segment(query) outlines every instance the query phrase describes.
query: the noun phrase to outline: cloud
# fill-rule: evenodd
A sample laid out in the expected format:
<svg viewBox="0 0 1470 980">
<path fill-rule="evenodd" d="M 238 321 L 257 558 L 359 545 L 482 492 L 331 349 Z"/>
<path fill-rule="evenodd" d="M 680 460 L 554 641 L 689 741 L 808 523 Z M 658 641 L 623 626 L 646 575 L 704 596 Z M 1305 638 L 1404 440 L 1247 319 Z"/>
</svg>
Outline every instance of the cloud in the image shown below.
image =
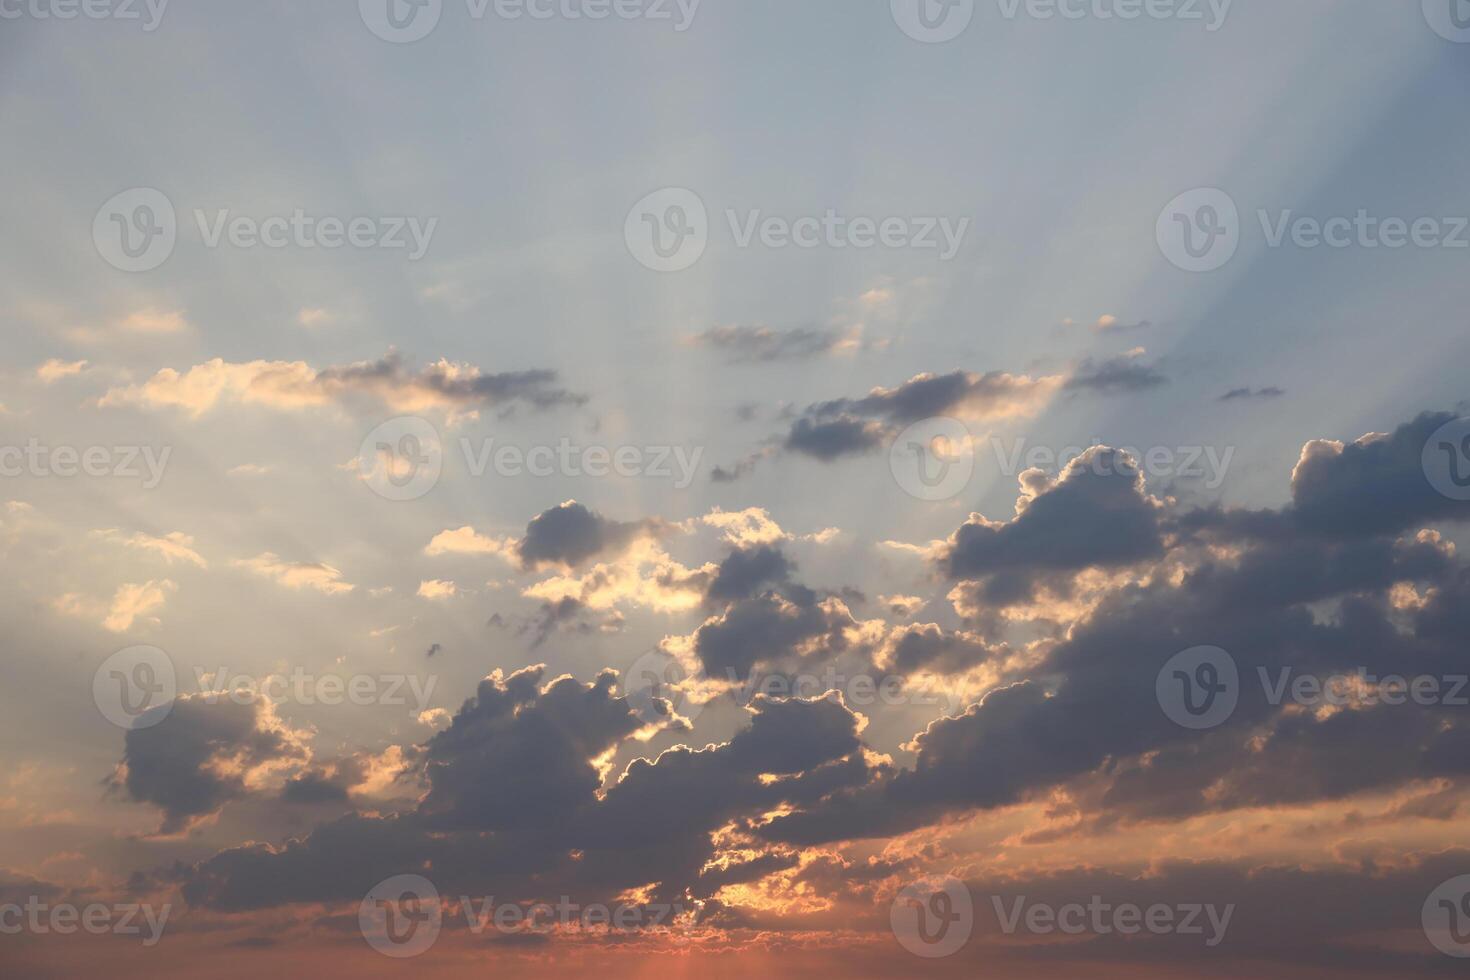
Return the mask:
<svg viewBox="0 0 1470 980">
<path fill-rule="evenodd" d="M 354 591 L 354 585 L 341 581 L 341 572 L 332 566 L 321 563 L 293 562 L 284 561 L 274 553 L 266 552 L 254 558 L 234 561 L 235 567 L 243 568 L 261 577 L 269 579 L 286 588 L 298 591 L 312 589 L 330 595 L 346 594 Z"/>
<path fill-rule="evenodd" d="M 276 770 L 308 760 L 302 734 L 290 730 L 275 717 L 270 702 L 262 698 L 243 703 L 226 697 L 212 702 L 201 696 L 186 696 L 152 710 L 166 715 L 160 721 L 127 731 L 122 760 L 110 782 L 133 800 L 153 805 L 162 812 L 161 833 L 174 835 L 198 820 L 216 814 L 226 802 L 241 798 Z"/>
<path fill-rule="evenodd" d="M 764 326 L 715 326 L 691 338 L 689 343 L 720 351 L 731 363 L 768 363 L 777 361 L 796 360 L 855 352 L 863 347 L 861 328 L 840 329 L 804 327 L 778 331 Z"/>
<path fill-rule="evenodd" d="M 469 414 L 479 409 L 523 405 L 538 409 L 583 404 L 586 399 L 556 386 L 556 372 L 546 371 L 488 374 L 471 365 L 442 360 L 413 372 L 395 351 L 378 360 L 317 369 L 303 362 L 261 361 L 234 363 L 217 358 L 180 372 L 166 367 L 143 384 L 110 389 L 98 402 L 103 406 L 136 405 L 148 408 L 176 408 L 197 419 L 225 404 L 258 405 L 281 411 L 298 411 L 335 405 L 344 406 L 356 400 L 400 412 L 438 411 L 451 415 Z"/>
<path fill-rule="evenodd" d="M 53 358 L 46 361 L 36 369 L 36 377 L 46 384 L 51 384 L 63 379 L 80 375 L 88 366 L 89 361 L 83 360 L 68 362 Z"/>
<path fill-rule="evenodd" d="M 1037 577 L 1053 574 L 1117 568 L 1163 555 L 1162 503 L 1146 495 L 1143 476 L 1136 461 L 1118 450 L 1097 446 L 1070 462 L 1055 483 L 1035 469 L 1021 475 L 1022 492 L 1013 521 L 996 523 L 976 514 L 953 534 L 937 560 L 948 578 L 976 583 L 988 603 L 1005 605 L 1030 599 Z"/>
<path fill-rule="evenodd" d="M 942 416 L 969 421 L 990 421 L 1035 415 L 1064 383 L 1061 377 L 1033 378 L 994 371 L 983 375 L 957 370 L 945 375 L 921 374 L 894 388 L 875 388 L 864 397 L 838 399 L 810 405 L 779 440 L 780 449 L 827 462 L 875 451 L 891 442 L 903 427 L 925 419 Z M 729 468 L 719 467 L 713 475 L 715 482 L 731 482 L 749 474 L 760 459 L 773 453 L 770 447 Z"/>
<path fill-rule="evenodd" d="M 1089 359 L 1085 360 L 1067 380 L 1065 386 L 1068 391 L 1090 391 L 1102 394 L 1115 394 L 1142 391 L 1162 386 L 1168 383 L 1168 379 L 1157 367 L 1143 363 L 1139 359 L 1144 353 L 1141 348 L 1128 353 L 1099 362 Z"/>
<path fill-rule="evenodd" d="M 183 311 L 170 311 L 155 309 L 144 309 L 129 315 L 119 323 L 121 328 L 130 332 L 148 334 L 168 334 L 181 332 L 189 327 Z"/>
<path fill-rule="evenodd" d="M 1286 392 L 1281 388 L 1272 386 L 1252 390 L 1250 387 L 1232 389 L 1217 399 L 1222 402 L 1258 399 L 1272 399 L 1284 396 Z"/>
<path fill-rule="evenodd" d="M 194 549 L 194 538 L 181 532 L 171 532 L 161 537 L 139 532 L 126 536 L 116 528 L 93 532 L 99 537 L 133 549 L 152 553 L 161 557 L 168 563 L 185 562 L 206 569 L 209 563 Z"/>
<path fill-rule="evenodd" d="M 428 789 L 412 811 L 393 816 L 346 815 L 280 847 L 252 844 L 224 851 L 184 872 L 183 893 L 191 905 L 229 911 L 305 902 L 357 902 L 375 883 L 395 874 L 428 867 L 445 894 L 515 894 L 525 899 L 607 900 L 635 889 L 648 889 L 660 901 L 684 900 L 689 891 L 706 896 L 737 876 L 714 869 L 706 881 L 717 829 L 793 803 L 804 804 L 869 778 L 858 737 L 865 722 L 833 696 L 815 700 L 756 699 L 748 709 L 749 723 L 724 743 L 696 751 L 681 746 L 633 763 L 603 791 L 605 759 L 644 728 L 625 700 L 615 695 L 616 675 L 606 672 L 587 685 L 567 676 L 548 681 L 539 665 L 510 674 L 492 673 L 445 727 L 414 753 Z"/>
<path fill-rule="evenodd" d="M 431 600 L 442 600 L 452 598 L 458 594 L 458 589 L 455 583 L 451 581 L 435 580 L 425 580 L 420 583 L 416 596 Z"/>
<path fill-rule="evenodd" d="M 457 529 L 443 531 L 434 536 L 425 549 L 425 555 L 438 556 L 453 554 L 460 555 L 498 555 L 510 557 L 514 554 L 515 540 L 507 538 L 495 538 L 481 535 L 472 526 L 465 526 Z"/>
<path fill-rule="evenodd" d="M 119 587 L 112 600 L 106 616 L 102 623 L 104 629 L 119 633 L 128 631 L 141 619 L 156 625 L 159 621 L 150 614 L 162 608 L 169 594 L 177 590 L 177 585 L 170 580 L 165 579 L 139 584 L 125 584 Z"/>
<path fill-rule="evenodd" d="M 618 553 L 657 529 L 655 524 L 648 522 L 623 522 L 607 519 L 575 501 L 569 501 L 550 509 L 531 520 L 516 550 L 523 566 L 532 570 L 547 565 L 558 565 L 570 568 L 580 565 L 595 557 Z"/>
</svg>

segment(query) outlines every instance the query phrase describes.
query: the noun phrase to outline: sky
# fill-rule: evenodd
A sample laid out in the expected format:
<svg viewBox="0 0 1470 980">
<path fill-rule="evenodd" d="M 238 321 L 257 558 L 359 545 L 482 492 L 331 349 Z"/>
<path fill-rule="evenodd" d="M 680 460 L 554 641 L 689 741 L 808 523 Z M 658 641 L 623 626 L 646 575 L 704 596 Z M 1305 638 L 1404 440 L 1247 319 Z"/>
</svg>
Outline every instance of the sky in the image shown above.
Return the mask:
<svg viewBox="0 0 1470 980">
<path fill-rule="evenodd" d="M 1455 975 L 1470 956 L 1469 622 L 1470 400 L 1459 365 L 1468 364 L 1470 3 L 1460 0 L 359 0 L 0 0 L 0 268 L 0 620 L 6 632 L 0 732 L 0 974 L 20 976 L 466 976 L 497 968 L 536 978 L 588 967 L 612 976 L 1390 977 Z"/>
</svg>

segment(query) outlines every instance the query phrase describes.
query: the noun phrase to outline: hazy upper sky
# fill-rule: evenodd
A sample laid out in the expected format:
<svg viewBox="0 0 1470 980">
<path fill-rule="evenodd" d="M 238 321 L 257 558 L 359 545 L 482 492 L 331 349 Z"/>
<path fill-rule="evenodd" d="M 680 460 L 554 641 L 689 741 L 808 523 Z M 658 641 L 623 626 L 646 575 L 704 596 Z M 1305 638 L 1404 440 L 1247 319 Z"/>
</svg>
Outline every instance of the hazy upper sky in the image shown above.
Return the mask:
<svg viewBox="0 0 1470 980">
<path fill-rule="evenodd" d="M 1470 879 L 1462 832 L 1470 729 L 1453 697 L 1406 705 L 1272 702 L 1257 673 L 1431 677 L 1447 692 L 1464 672 L 1466 404 L 1470 27 L 1466 0 L 360 0 L 0 0 L 0 328 L 0 540 L 6 675 L 0 698 L 0 902 L 170 908 L 159 943 L 0 924 L 0 951 L 26 976 L 384 973 L 401 967 L 358 928 L 358 903 L 383 878 L 420 874 L 446 899 L 677 904 L 681 929 L 525 938 L 452 928 L 415 966 L 453 976 L 489 965 L 536 971 L 992 975 L 1436 976 L 1470 953 Z M 1130 943 L 1090 924 L 1080 937 L 1006 928 L 992 894 L 1036 901 L 1235 905 L 1218 945 L 1172 931 Z M 1237 669 L 1237 710 L 1205 727 L 1178 723 L 1165 705 L 1176 653 L 1218 648 Z M 923 878 L 971 896 L 968 942 L 944 957 L 901 929 L 903 890 Z M 275 696 L 206 697 L 236 678 Z"/>
</svg>

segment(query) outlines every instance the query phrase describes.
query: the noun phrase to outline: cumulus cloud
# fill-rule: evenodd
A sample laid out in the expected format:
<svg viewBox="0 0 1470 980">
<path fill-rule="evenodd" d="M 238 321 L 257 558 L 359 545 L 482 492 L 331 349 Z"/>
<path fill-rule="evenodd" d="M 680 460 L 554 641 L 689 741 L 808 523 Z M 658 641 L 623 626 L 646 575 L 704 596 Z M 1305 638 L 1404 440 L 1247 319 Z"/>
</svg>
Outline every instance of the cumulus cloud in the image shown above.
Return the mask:
<svg viewBox="0 0 1470 980">
<path fill-rule="evenodd" d="M 575 501 L 568 501 L 539 515 L 528 524 L 524 537 L 518 543 L 517 552 L 522 565 L 529 570 L 548 565 L 575 567 L 597 556 L 619 552 L 657 529 L 657 524 L 650 522 L 622 522 L 606 518 Z"/>
<path fill-rule="evenodd" d="M 431 556 L 454 555 L 494 555 L 509 556 L 513 555 L 515 542 L 508 538 L 498 538 L 482 535 L 469 525 L 456 529 L 446 530 L 436 534 L 425 549 L 425 554 Z"/>
<path fill-rule="evenodd" d="M 172 834 L 186 829 L 197 820 L 215 815 L 228 802 L 242 797 L 277 772 L 309 759 L 302 734 L 289 729 L 276 718 L 269 701 L 262 699 L 242 702 L 227 698 L 213 700 L 200 696 L 186 696 L 152 710 L 165 715 L 160 722 L 142 725 L 126 733 L 123 757 L 111 782 L 131 799 L 157 807 L 163 815 L 159 833 Z"/>
</svg>

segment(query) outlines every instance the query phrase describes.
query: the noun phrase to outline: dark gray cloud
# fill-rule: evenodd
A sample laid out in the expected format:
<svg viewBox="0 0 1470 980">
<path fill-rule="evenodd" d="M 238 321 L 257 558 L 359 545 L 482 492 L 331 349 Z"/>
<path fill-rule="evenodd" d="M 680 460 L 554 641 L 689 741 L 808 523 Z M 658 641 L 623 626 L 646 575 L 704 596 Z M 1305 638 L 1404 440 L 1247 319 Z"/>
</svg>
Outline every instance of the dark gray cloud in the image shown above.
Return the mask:
<svg viewBox="0 0 1470 980">
<path fill-rule="evenodd" d="M 1232 389 L 1217 399 L 1222 402 L 1257 399 L 1261 400 L 1279 398 L 1287 393 L 1279 387 L 1271 386 L 1257 389 L 1252 389 L 1248 387 Z"/>
<path fill-rule="evenodd" d="M 706 591 L 706 600 L 712 603 L 726 602 L 753 597 L 761 587 L 786 582 L 794 571 L 794 566 L 778 546 L 761 545 L 747 548 L 735 548 L 723 561 Z"/>
<path fill-rule="evenodd" d="M 736 363 L 767 363 L 776 361 L 808 359 L 831 354 L 843 349 L 851 349 L 859 344 L 858 336 L 851 332 L 827 328 L 803 327 L 781 330 L 760 326 L 715 326 L 691 338 L 694 344 L 722 352 L 728 361 Z"/>
<path fill-rule="evenodd" d="M 1162 555 L 1164 548 L 1161 507 L 1146 494 L 1142 472 L 1128 455 L 1107 447 L 1094 447 L 1070 463 L 1055 484 L 1031 484 L 1018 505 L 1019 514 L 1010 522 L 1000 523 L 973 520 L 957 529 L 940 558 L 941 569 L 949 578 L 977 583 L 986 602 L 1007 605 L 1030 598 L 1036 576 L 1095 568 L 1117 568 Z"/>
<path fill-rule="evenodd" d="M 225 696 L 212 702 L 196 695 L 174 701 L 161 722 L 126 732 L 123 755 L 114 783 L 135 801 L 151 804 L 163 812 L 162 833 L 175 833 L 188 827 L 194 819 L 214 814 L 228 802 L 246 795 L 245 772 L 266 763 L 286 759 L 305 759 L 304 750 L 268 721 L 265 703 L 257 700 L 242 703 Z"/>
<path fill-rule="evenodd" d="M 1146 390 L 1168 384 L 1168 378 L 1155 366 L 1146 364 L 1131 356 L 1123 355 L 1101 361 L 1085 360 L 1067 381 L 1065 387 L 1073 391 L 1090 391 L 1102 394 L 1126 393 Z"/>
<path fill-rule="evenodd" d="M 524 568 L 533 569 L 549 564 L 572 566 L 621 550 L 653 527 L 649 522 L 620 522 L 606 518 L 573 500 L 546 511 L 531 520 L 518 547 L 519 558 Z"/>
<path fill-rule="evenodd" d="M 935 416 L 988 419 L 1026 414 L 1036 409 L 1057 384 L 1057 379 L 1025 377 L 1002 372 L 979 373 L 955 371 L 943 375 L 921 374 L 892 389 L 876 388 L 864 397 L 835 399 L 810 405 L 794 421 L 787 432 L 773 437 L 767 447 L 733 466 L 716 468 L 712 478 L 717 482 L 733 482 L 749 474 L 761 460 L 780 451 L 796 453 L 825 462 L 872 452 L 886 446 L 906 425 Z"/>
</svg>

